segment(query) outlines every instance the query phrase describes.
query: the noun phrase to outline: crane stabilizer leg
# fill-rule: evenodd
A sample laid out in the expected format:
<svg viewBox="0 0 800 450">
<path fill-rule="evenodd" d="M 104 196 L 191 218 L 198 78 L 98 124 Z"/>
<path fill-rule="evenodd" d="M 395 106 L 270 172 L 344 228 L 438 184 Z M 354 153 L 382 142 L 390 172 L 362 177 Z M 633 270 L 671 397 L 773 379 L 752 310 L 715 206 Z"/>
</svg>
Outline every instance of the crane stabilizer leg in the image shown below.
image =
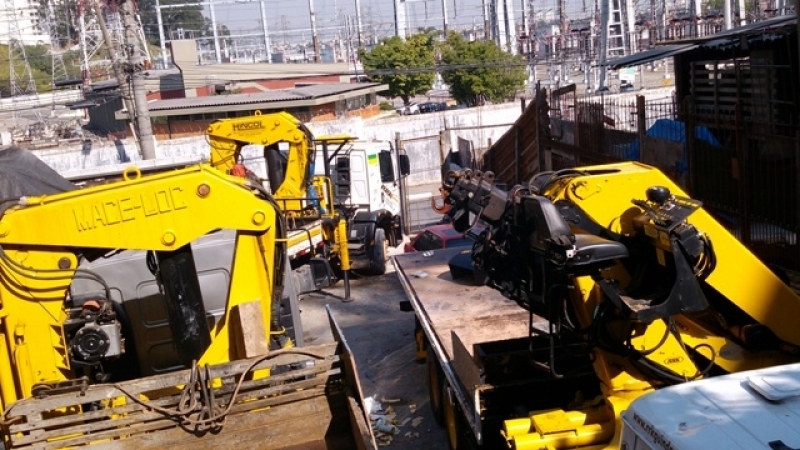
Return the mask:
<svg viewBox="0 0 800 450">
<path fill-rule="evenodd" d="M 345 293 L 343 301 L 346 302 L 352 301 L 350 294 L 350 284 L 349 280 L 350 264 L 347 230 L 347 221 L 340 217 L 336 230 L 342 273 L 343 271 L 343 277 Z"/>
<path fill-rule="evenodd" d="M 157 263 L 157 278 L 164 297 L 170 326 L 175 344 L 183 364 L 190 368 L 193 362 L 199 360 L 211 343 L 211 337 L 192 251 L 191 246 L 187 244 L 172 252 L 155 252 Z"/>
</svg>

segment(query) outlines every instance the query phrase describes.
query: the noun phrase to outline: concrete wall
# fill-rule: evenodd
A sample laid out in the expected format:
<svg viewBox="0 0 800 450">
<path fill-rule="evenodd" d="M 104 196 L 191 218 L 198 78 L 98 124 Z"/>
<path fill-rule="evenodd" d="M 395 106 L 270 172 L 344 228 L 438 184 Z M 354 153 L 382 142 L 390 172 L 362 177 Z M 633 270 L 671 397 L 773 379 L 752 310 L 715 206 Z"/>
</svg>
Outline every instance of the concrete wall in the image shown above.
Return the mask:
<svg viewBox="0 0 800 450">
<path fill-rule="evenodd" d="M 77 101 L 82 99 L 82 95 L 81 90 L 73 89 L 57 92 L 43 93 L 36 95 L 25 95 L 0 99 L 0 111 L 7 111 L 30 108 L 41 107 L 49 107 L 55 104 L 63 104 L 68 102 Z"/>
<path fill-rule="evenodd" d="M 307 124 L 315 134 L 325 134 L 348 133 L 366 140 L 388 140 L 393 142 L 398 132 L 403 142 L 403 147 L 409 156 L 411 164 L 411 174 L 408 181 L 410 185 L 428 184 L 440 181 L 439 167 L 441 163 L 439 136 L 443 130 L 449 130 L 443 134 L 443 141 L 446 149 L 460 137 L 472 141 L 477 153 L 482 154 L 486 147 L 489 139 L 496 141 L 513 123 L 521 113 L 520 104 L 512 103 L 418 115 L 366 120 L 356 118 Z M 458 128 L 481 127 L 483 128 L 458 129 Z"/>
<path fill-rule="evenodd" d="M 409 179 L 409 186 L 440 182 L 439 167 L 441 159 L 439 137 L 441 131 L 447 129 L 443 139 L 446 146 L 460 137 L 472 141 L 479 153 L 488 140 L 496 141 L 518 117 L 521 111 L 519 104 L 514 103 L 412 116 L 391 116 L 386 118 L 370 119 L 354 118 L 308 124 L 315 135 L 343 133 L 351 134 L 365 140 L 394 140 L 397 132 L 404 141 L 404 148 L 410 157 L 412 173 Z M 157 160 L 144 162 L 136 150 L 135 143 L 129 139 L 114 141 L 88 141 L 82 145 L 33 151 L 45 162 L 64 175 L 77 175 L 101 167 L 118 165 L 120 169 L 133 164 L 142 166 L 199 161 L 208 157 L 209 148 L 204 135 L 157 142 Z M 259 148 L 247 148 L 244 153 L 247 166 L 261 176 L 266 176 Z M 460 130 L 467 127 L 485 127 Z"/>
</svg>

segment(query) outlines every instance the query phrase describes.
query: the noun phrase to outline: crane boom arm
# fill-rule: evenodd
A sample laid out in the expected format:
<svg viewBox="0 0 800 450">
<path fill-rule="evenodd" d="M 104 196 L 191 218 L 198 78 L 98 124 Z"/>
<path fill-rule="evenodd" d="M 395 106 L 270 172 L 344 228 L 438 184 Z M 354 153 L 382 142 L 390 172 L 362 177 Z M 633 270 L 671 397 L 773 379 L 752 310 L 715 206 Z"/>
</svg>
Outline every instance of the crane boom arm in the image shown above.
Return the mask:
<svg viewBox="0 0 800 450">
<path fill-rule="evenodd" d="M 265 147 L 265 152 L 278 152 L 277 143 L 286 142 L 289 146 L 288 156 L 283 164 L 285 172 L 282 179 L 277 186 L 272 185 L 272 191 L 276 198 L 297 198 L 304 197 L 312 176 L 312 166 L 314 159 L 314 137 L 310 130 L 298 119 L 286 112 L 270 114 L 258 114 L 246 117 L 217 120 L 209 125 L 207 134 L 211 148 L 210 164 L 224 173 L 229 173 L 238 162 L 242 148 L 246 145 L 260 145 Z M 264 153 L 270 166 L 270 157 L 277 156 Z"/>
</svg>

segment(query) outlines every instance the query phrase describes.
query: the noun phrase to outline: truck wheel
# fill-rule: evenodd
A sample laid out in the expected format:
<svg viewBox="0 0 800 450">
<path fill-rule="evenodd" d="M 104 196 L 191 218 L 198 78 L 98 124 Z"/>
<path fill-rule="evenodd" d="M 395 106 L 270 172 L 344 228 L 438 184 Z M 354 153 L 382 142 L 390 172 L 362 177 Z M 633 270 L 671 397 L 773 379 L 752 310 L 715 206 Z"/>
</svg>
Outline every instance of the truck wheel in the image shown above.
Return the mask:
<svg viewBox="0 0 800 450">
<path fill-rule="evenodd" d="M 439 426 L 444 426 L 443 407 L 443 391 L 442 387 L 443 379 L 443 375 L 442 370 L 429 343 L 426 347 L 426 356 L 429 392 L 429 399 L 433 415 L 436 422 Z"/>
<path fill-rule="evenodd" d="M 382 275 L 386 273 L 387 245 L 385 234 L 385 230 L 380 228 L 375 229 L 374 241 L 371 252 L 369 256 L 370 265 L 369 274 L 372 275 Z"/>
<path fill-rule="evenodd" d="M 415 352 L 416 350 L 415 361 L 420 364 L 426 362 L 428 353 L 427 352 L 428 345 L 427 340 L 421 325 L 418 318 L 415 315 Z"/>
<path fill-rule="evenodd" d="M 464 419 L 455 399 L 455 395 L 452 388 L 446 380 L 441 382 L 442 390 L 441 398 L 443 405 L 443 414 L 444 426 L 446 431 L 449 450 L 463 450 L 467 448 L 464 432 Z"/>
</svg>

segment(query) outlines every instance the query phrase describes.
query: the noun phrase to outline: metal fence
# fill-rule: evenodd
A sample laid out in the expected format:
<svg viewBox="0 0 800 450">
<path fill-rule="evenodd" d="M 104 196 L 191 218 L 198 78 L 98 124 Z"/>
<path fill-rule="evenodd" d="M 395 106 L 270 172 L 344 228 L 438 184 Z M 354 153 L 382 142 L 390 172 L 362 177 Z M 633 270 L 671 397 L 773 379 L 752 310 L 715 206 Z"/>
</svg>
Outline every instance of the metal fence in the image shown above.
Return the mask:
<svg viewBox="0 0 800 450">
<path fill-rule="evenodd" d="M 552 137 L 542 143 L 543 148 L 552 148 L 552 169 L 628 160 L 640 161 L 657 167 L 701 201 L 709 211 L 741 241 L 766 262 L 796 270 L 800 269 L 800 174 L 800 127 L 796 120 L 796 105 L 788 99 L 780 80 L 791 79 L 791 67 L 743 59 L 734 61 L 701 61 L 695 63 L 692 74 L 694 94 L 681 109 L 674 98 L 650 101 L 638 96 L 633 100 L 619 96 L 581 98 L 549 95 Z"/>
<path fill-rule="evenodd" d="M 698 130 L 689 142 L 690 174 L 690 187 L 693 194 L 746 245 L 766 261 L 800 270 L 800 247 L 797 241 L 800 224 L 799 213 L 800 187 L 798 173 L 800 169 L 800 128 L 796 122 L 796 106 L 781 85 L 782 80 L 792 80 L 791 67 L 752 59 L 738 59 L 722 61 L 697 61 L 692 65 L 693 91 L 688 103 L 686 118 Z M 713 76 L 715 83 L 702 83 Z"/>
</svg>

